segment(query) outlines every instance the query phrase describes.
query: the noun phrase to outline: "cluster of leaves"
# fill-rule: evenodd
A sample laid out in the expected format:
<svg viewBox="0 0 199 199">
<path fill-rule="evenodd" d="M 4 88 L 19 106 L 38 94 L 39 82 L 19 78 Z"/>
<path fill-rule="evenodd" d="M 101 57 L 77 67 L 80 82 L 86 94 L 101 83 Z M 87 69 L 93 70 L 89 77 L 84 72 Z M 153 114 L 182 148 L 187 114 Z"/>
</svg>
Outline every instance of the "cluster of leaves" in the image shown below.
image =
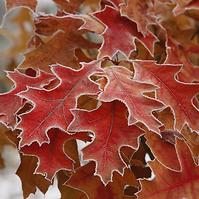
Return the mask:
<svg viewBox="0 0 199 199">
<path fill-rule="evenodd" d="M 7 0 L 8 13 L 4 17 L 1 28 L 0 35 L 10 41 L 11 45 L 2 50 L 2 57 L 10 58 L 13 62 L 20 55 L 24 55 L 24 59 L 17 65 L 15 70 L 7 72 L 7 76 L 14 84 L 9 91 L 0 94 L 1 149 L 8 144 L 18 148 L 21 156 L 21 164 L 16 173 L 21 179 L 25 198 L 31 193 L 35 192 L 37 187 L 43 192 L 47 191 L 54 178 L 58 178 L 58 185 L 62 198 L 73 199 L 96 199 L 100 198 L 109 199 L 125 199 L 129 198 L 150 199 L 167 199 L 198 198 L 199 194 L 199 158 L 199 66 L 199 38 L 198 34 L 199 20 L 199 1 L 195 0 L 82 0 L 53 0 L 57 7 L 56 15 L 40 13 L 36 9 L 37 4 L 36 0 Z M 17 36 L 8 25 L 18 27 Z M 86 143 L 84 147 L 80 147 L 81 143 Z M 151 161 L 146 162 L 147 155 Z M 0 163 L 3 167 L 3 158 Z"/>
</svg>

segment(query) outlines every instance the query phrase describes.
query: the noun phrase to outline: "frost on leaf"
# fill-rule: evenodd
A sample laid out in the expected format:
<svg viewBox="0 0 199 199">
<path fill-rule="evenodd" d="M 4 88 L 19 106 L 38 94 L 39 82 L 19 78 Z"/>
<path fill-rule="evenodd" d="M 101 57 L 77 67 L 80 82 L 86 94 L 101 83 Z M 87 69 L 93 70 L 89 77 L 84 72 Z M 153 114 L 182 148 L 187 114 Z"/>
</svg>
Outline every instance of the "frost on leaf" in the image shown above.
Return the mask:
<svg viewBox="0 0 199 199">
<path fill-rule="evenodd" d="M 192 153 L 193 158 L 196 164 L 199 165 L 199 136 L 197 132 L 193 131 L 191 131 L 189 127 L 186 125 L 185 125 L 181 132 L 184 137 L 187 144 L 189 146 Z"/>
<path fill-rule="evenodd" d="M 26 98 L 27 100 L 33 102 L 34 106 L 33 110 L 20 116 L 21 120 L 20 124 L 16 127 L 22 129 L 22 133 L 21 136 L 22 140 L 21 144 L 22 146 L 36 141 L 41 144 L 44 142 L 48 142 L 48 139 L 46 135 L 47 130 L 53 127 L 57 127 L 66 130 L 68 126 L 72 120 L 72 115 L 69 109 L 75 108 L 77 98 L 82 95 L 87 94 L 94 95 L 98 93 L 99 91 L 97 84 L 90 80 L 89 76 L 96 72 L 100 72 L 100 62 L 93 62 L 85 65 L 79 70 L 75 70 L 59 65 L 54 66 L 53 70 L 58 79 L 59 79 L 60 83 L 57 87 L 51 90 L 42 89 L 30 88 L 26 91 L 21 93 L 20 97 Z"/>
<path fill-rule="evenodd" d="M 84 149 L 83 150 L 84 159 L 94 159 L 97 163 L 97 172 L 102 178 L 105 183 L 111 179 L 111 172 L 114 170 L 121 170 L 124 166 L 121 160 L 118 152 L 119 148 L 123 145 L 129 145 L 133 147 L 133 148 L 137 148 L 137 138 L 145 132 L 133 125 L 128 127 L 127 116 L 127 109 L 123 103 L 116 101 L 112 101 L 114 102 L 104 103 L 97 109 L 93 111 L 73 110 L 72 111 L 74 118 L 73 122 L 69 125 L 69 131 L 79 132 L 83 131 L 87 131 L 91 132 L 95 134 L 95 138 L 92 144 L 91 144 Z"/>
<path fill-rule="evenodd" d="M 53 0 L 56 4 L 57 6 L 60 11 L 64 11 L 70 13 L 76 13 L 78 12 L 81 5 L 84 1 L 85 0 L 71 0 L 73 1 L 69 0 L 71 1 L 65 0 Z"/>
<path fill-rule="evenodd" d="M 124 0 L 106 0 L 111 3 L 115 6 L 119 8 L 120 6 L 124 4 Z"/>
<path fill-rule="evenodd" d="M 99 176 L 94 175 L 96 165 L 94 161 L 92 161 L 87 164 L 77 169 L 76 171 L 65 184 L 71 187 L 77 188 L 77 189 L 82 191 L 91 199 L 100 199 L 101 195 L 102 193 L 104 198 L 104 188 L 103 184 L 100 180 Z"/>
<path fill-rule="evenodd" d="M 73 135 L 70 135 L 58 129 L 50 129 L 48 133 L 49 138 L 50 142 L 48 143 L 44 143 L 40 147 L 38 143 L 33 143 L 29 146 L 25 146 L 20 150 L 25 154 L 27 154 L 37 156 L 39 160 L 39 165 L 36 169 L 35 172 L 37 173 L 46 174 L 47 178 L 51 180 L 54 176 L 56 172 L 62 169 L 71 170 L 73 169 L 73 160 L 68 156 L 64 150 L 64 144 L 68 144 L 66 142 L 72 139 L 82 139 L 84 140 L 86 136 L 85 136 L 81 133 Z"/>
<path fill-rule="evenodd" d="M 184 13 L 187 10 L 191 10 L 195 9 L 198 10 L 199 8 L 199 2 L 196 0 L 174 0 L 174 1 L 176 4 L 176 6 L 173 11 L 175 15 L 179 15 Z"/>
<path fill-rule="evenodd" d="M 42 0 L 1 0 L 0 5 L 0 121 L 0 147 L 0 167 L 7 172 L 7 162 L 3 159 L 9 148 L 14 150 L 18 147 L 21 159 L 20 165 L 16 173 L 21 179 L 24 199 L 38 189 L 45 194 L 49 186 L 57 182 L 61 198 L 74 199 L 137 199 L 173 199 L 198 198 L 199 175 L 198 170 L 199 158 L 199 63 L 198 55 L 199 49 L 199 0 L 193 0 L 53 0 L 46 6 L 42 8 Z"/>
<path fill-rule="evenodd" d="M 167 54 L 168 52 L 166 63 L 169 64 L 182 64 L 182 68 L 179 72 L 178 75 L 178 79 L 183 82 L 186 82 L 191 83 L 195 81 L 199 81 L 199 67 L 192 64 L 188 56 L 189 54 L 189 50 L 187 50 L 177 42 L 168 39 L 167 46 L 168 44 Z"/>
<path fill-rule="evenodd" d="M 176 75 L 182 67 L 178 65 L 159 65 L 154 62 L 135 62 L 135 66 L 136 74 L 135 78 L 142 81 L 152 83 L 158 86 L 157 93 L 157 98 L 162 101 L 166 105 L 170 106 L 175 116 L 175 129 L 181 130 L 185 123 L 188 123 L 190 127 L 194 130 L 199 130 L 199 125 L 198 120 L 199 116 L 199 112 L 193 104 L 192 100 L 195 95 L 199 92 L 199 84 L 189 83 L 184 83 L 176 80 Z"/>
<path fill-rule="evenodd" d="M 23 100 L 16 94 L 18 94 L 23 91 L 24 91 L 29 87 L 42 87 L 46 84 L 48 84 L 51 80 L 55 78 L 53 75 L 46 73 L 42 72 L 41 71 L 39 75 L 35 77 L 31 77 L 19 72 L 20 71 L 15 70 L 14 72 L 8 72 L 8 77 L 15 83 L 14 88 L 9 91 L 10 92 L 0 94 L 0 121 L 6 124 L 11 126 L 15 125 L 16 121 L 16 114 L 17 112 L 24 104 Z"/>
<path fill-rule="evenodd" d="M 152 151 L 152 152 L 157 159 L 159 161 L 165 166 L 176 171 L 179 171 L 180 169 L 180 164 L 176 153 L 175 146 L 175 145 L 168 142 L 158 135 L 152 132 L 147 132 L 145 136 L 147 140 L 147 144 L 148 144 Z M 167 155 L 170 154 L 169 156 Z"/>
<path fill-rule="evenodd" d="M 144 34 L 147 34 L 149 25 L 154 24 L 156 19 L 152 12 L 153 4 L 152 0 L 142 0 L 144 1 L 136 0 L 128 0 L 126 5 L 123 5 L 122 8 L 122 14 L 125 15 L 131 20 L 137 23 L 138 31 Z"/>
<path fill-rule="evenodd" d="M 104 41 L 100 49 L 99 57 L 102 57 L 107 56 L 111 57 L 118 51 L 120 51 L 124 53 L 128 56 L 132 50 L 135 50 L 135 47 L 134 40 L 137 39 L 144 44 L 146 48 L 148 48 L 151 53 L 153 53 L 153 47 L 155 40 L 156 42 L 156 38 L 152 33 L 148 32 L 147 32 L 146 36 L 142 35 L 137 29 L 136 23 L 132 21 L 127 18 L 120 15 L 120 13 L 117 9 L 107 6 L 106 5 L 105 9 L 99 12 L 94 14 L 94 16 L 102 22 L 106 27 L 103 33 L 102 34 L 104 37 Z"/>
<path fill-rule="evenodd" d="M 129 113 L 128 121 L 130 125 L 139 121 L 144 123 L 148 128 L 157 132 L 159 131 L 158 128 L 160 126 L 160 122 L 152 115 L 152 112 L 162 108 L 162 103 L 155 99 L 144 96 L 144 92 L 145 93 L 156 90 L 158 88 L 154 86 L 155 85 L 140 82 L 136 80 L 132 79 L 133 73 L 127 69 L 123 67 L 119 66 L 113 66 L 104 69 L 106 75 L 108 79 L 108 82 L 103 92 L 100 94 L 99 99 L 103 101 L 108 102 L 113 101 L 115 98 L 125 103 L 128 109 Z"/>
</svg>

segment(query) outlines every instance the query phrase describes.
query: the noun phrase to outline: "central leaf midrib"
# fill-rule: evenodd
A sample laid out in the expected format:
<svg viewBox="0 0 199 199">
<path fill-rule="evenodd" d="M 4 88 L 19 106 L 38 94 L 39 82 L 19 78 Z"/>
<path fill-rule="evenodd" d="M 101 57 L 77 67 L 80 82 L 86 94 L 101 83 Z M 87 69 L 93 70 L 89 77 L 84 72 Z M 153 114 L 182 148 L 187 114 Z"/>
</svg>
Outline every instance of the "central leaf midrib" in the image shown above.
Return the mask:
<svg viewBox="0 0 199 199">
<path fill-rule="evenodd" d="M 48 111 L 47 117 L 46 115 L 44 118 L 34 130 L 30 133 L 29 134 L 28 138 L 32 136 L 37 129 L 45 122 L 46 122 L 46 121 L 55 111 L 57 109 L 65 102 L 67 98 L 71 93 L 82 81 L 85 77 L 85 76 L 81 78 L 80 78 L 78 82 L 77 80 L 77 82 L 70 90 L 66 95 L 64 95 L 65 97 L 61 99 L 56 99 L 56 100 L 61 102 L 59 103 L 58 104 L 58 105 L 53 108 L 53 111 L 52 109 L 49 113 Z M 39 98 L 41 99 L 39 100 L 46 101 L 46 99 Z M 90 72 L 88 72 L 84 75 L 86 75 Z M 59 89 L 59 87 L 55 88 L 58 89 Z M 63 111 L 64 112 L 65 112 L 64 108 Z M 64 114 L 64 118 L 65 120 L 65 116 Z M 61 84 L 60 87 L 62 86 Z M 52 92 L 54 91 L 53 89 Z M 48 90 L 47 92 L 49 92 Z"/>
</svg>

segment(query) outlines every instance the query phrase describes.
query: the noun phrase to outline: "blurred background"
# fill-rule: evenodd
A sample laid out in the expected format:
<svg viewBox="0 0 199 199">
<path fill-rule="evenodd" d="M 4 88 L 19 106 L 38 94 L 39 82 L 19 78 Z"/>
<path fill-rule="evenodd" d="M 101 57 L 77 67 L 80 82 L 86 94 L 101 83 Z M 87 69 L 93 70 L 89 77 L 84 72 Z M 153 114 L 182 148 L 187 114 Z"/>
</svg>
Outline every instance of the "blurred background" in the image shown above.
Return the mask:
<svg viewBox="0 0 199 199">
<path fill-rule="evenodd" d="M 32 17 L 32 11 L 26 8 L 22 7 L 18 7 L 12 6 L 18 2 L 14 0 L 3 1 L 5 0 L 0 0 L 0 25 L 1 23 L 0 32 L 0 94 L 10 90 L 12 88 L 13 84 L 6 76 L 5 70 L 9 71 L 13 71 L 16 67 L 24 58 L 23 54 L 27 52 L 27 47 L 28 43 L 32 37 L 34 32 L 34 25 Z M 0 149 L 1 155 L 0 168 L 0 199 L 22 199 L 23 197 L 22 186 L 20 178 L 15 174 L 19 166 L 20 162 L 20 156 L 16 148 L 12 146 L 12 144 L 4 139 L 4 135 L 0 133 L 1 138 L 0 141 Z M 32 199 L 56 199 L 60 198 L 60 194 L 57 186 L 57 182 L 55 181 L 53 186 L 50 186 L 49 189 L 45 195 L 37 188 L 36 194 L 32 194 L 27 198 Z M 38 0 L 37 2 L 36 13 L 56 13 L 57 9 L 55 3 L 50 0 Z M 4 129 L 3 125 L 0 122 L 0 131 L 1 133 Z M 28 46 L 29 51 L 32 46 Z M 34 1 L 29 1 L 30 3 Z"/>
</svg>

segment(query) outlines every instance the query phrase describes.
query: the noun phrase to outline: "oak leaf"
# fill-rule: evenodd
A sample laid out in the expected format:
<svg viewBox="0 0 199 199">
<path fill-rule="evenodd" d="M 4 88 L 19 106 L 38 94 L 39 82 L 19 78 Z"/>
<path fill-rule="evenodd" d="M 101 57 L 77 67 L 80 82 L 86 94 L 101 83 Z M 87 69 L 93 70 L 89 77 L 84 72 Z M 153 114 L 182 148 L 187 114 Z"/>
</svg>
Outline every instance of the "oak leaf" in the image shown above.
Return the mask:
<svg viewBox="0 0 199 199">
<path fill-rule="evenodd" d="M 87 198 L 92 199 L 100 199 L 103 193 L 103 198 L 107 198 L 106 197 L 104 193 L 105 192 L 104 190 L 105 188 L 102 182 L 101 181 L 99 176 L 95 175 L 94 176 L 96 164 L 94 161 L 90 161 L 90 162 L 83 166 L 77 169 L 75 173 L 66 181 L 65 185 L 69 186 L 76 189 L 80 190 L 86 194 Z"/>
<path fill-rule="evenodd" d="M 178 156 L 180 160 L 182 170 L 180 171 L 182 172 L 177 172 L 170 170 L 162 165 L 156 160 L 152 162 L 150 162 L 150 166 L 154 172 L 155 174 L 155 179 L 151 181 L 143 180 L 141 181 L 142 187 L 142 191 L 137 196 L 141 199 L 157 199 L 161 198 L 162 199 L 166 198 L 175 199 L 189 198 L 193 198 L 199 195 L 199 192 L 197 188 L 198 187 L 199 179 L 199 170 L 197 166 L 195 165 L 193 160 L 189 149 L 185 142 L 180 140 L 177 140 L 176 147 Z"/>
<path fill-rule="evenodd" d="M 127 107 L 129 112 L 128 123 L 133 124 L 139 121 L 144 123 L 148 128 L 157 132 L 159 131 L 158 126 L 159 128 L 160 124 L 154 116 L 152 116 L 152 112 L 162 108 L 162 103 L 152 98 L 147 97 L 142 94 L 144 93 L 153 91 L 157 88 L 154 85 L 140 82 L 132 79 L 133 73 L 127 69 L 123 67 L 119 66 L 113 66 L 104 69 L 108 80 L 108 82 L 103 92 L 100 95 L 98 99 L 107 102 L 113 101 L 113 100 L 117 99 L 125 103 Z"/>
<path fill-rule="evenodd" d="M 78 13 L 79 11 L 79 9 L 81 5 L 84 1 L 85 0 L 53 0 L 56 4 L 59 10 L 62 11 L 69 13 Z"/>
<path fill-rule="evenodd" d="M 104 103 L 97 109 L 93 111 L 84 111 L 74 109 L 72 112 L 74 116 L 74 120 L 69 127 L 69 131 L 79 132 L 84 131 L 89 131 L 95 134 L 95 138 L 92 144 L 83 149 L 84 159 L 94 159 L 97 163 L 97 172 L 102 178 L 105 183 L 111 179 L 111 172 L 116 169 L 121 171 L 122 167 L 124 167 L 119 155 L 118 150 L 122 145 L 129 145 L 134 148 L 138 147 L 137 146 L 137 138 L 145 132 L 135 126 L 128 126 L 127 120 L 126 116 L 127 112 L 125 105 L 118 101 L 114 101 L 109 103 Z"/>
<path fill-rule="evenodd" d="M 152 61 L 151 62 L 143 61 L 145 62 L 135 61 L 135 69 L 136 73 L 135 78 L 138 80 L 154 84 L 158 86 L 157 93 L 157 98 L 163 102 L 166 105 L 171 107 L 175 117 L 175 129 L 181 130 L 185 123 L 188 123 L 190 127 L 194 130 L 199 130 L 199 125 L 198 121 L 199 115 L 199 111 L 195 107 L 192 102 L 193 98 L 199 91 L 199 84 L 178 82 L 175 77 L 181 68 L 181 66 L 177 65 L 159 65 Z"/>
<path fill-rule="evenodd" d="M 29 88 L 27 91 L 20 93 L 20 97 L 26 98 L 27 100 L 33 102 L 34 106 L 33 110 L 20 116 L 21 120 L 17 128 L 22 129 L 21 139 L 22 138 L 21 146 L 31 144 L 34 140 L 41 144 L 44 142 L 48 142 L 48 138 L 46 135 L 47 130 L 53 127 L 57 127 L 66 130 L 68 126 L 72 120 L 72 115 L 69 109 L 75 108 L 77 98 L 82 95 L 87 94 L 94 95 L 98 93 L 99 91 L 97 84 L 90 80 L 90 76 L 96 72 L 101 72 L 100 65 L 100 61 L 95 61 L 88 64 L 84 64 L 81 70 L 75 70 L 59 65 L 55 65 L 52 69 L 60 82 L 54 89 L 49 90 L 43 89 Z"/>
<path fill-rule="evenodd" d="M 24 91 L 29 87 L 42 87 L 46 84 L 48 84 L 51 80 L 55 78 L 52 74 L 44 73 L 46 72 L 41 72 L 35 77 L 28 76 L 22 73 L 21 73 L 17 70 L 13 71 L 15 72 L 7 72 L 7 76 L 14 82 L 14 88 L 12 88 L 9 92 L 0 94 L 0 121 L 6 124 L 7 125 L 11 125 L 11 126 L 15 125 L 16 121 L 16 114 L 17 112 L 24 104 L 23 100 L 18 96 L 16 95 L 23 91 Z"/>
<path fill-rule="evenodd" d="M 118 8 L 125 3 L 124 0 L 104 0 L 110 2 L 111 3 L 117 8 L 118 6 Z"/>
<path fill-rule="evenodd" d="M 124 195 L 124 191 L 127 186 L 131 186 L 135 188 L 136 191 L 138 187 L 138 184 L 135 177 L 132 172 L 128 168 L 124 169 L 123 173 L 122 175 L 115 171 L 114 170 L 113 177 L 113 181 L 109 183 L 106 187 L 103 184 L 100 180 L 99 176 L 94 175 L 95 171 L 95 163 L 92 161 L 86 165 L 78 169 L 69 179 L 66 183 L 66 185 L 76 188 L 82 191 L 86 194 L 89 199 L 99 199 L 103 196 L 104 199 L 108 199 L 112 198 L 117 199 L 123 199 L 130 198 L 134 199 L 136 198 L 134 194 L 134 193 L 130 196 L 126 196 Z"/>
<path fill-rule="evenodd" d="M 139 148 L 136 151 L 132 148 L 128 146 L 122 146 L 120 149 L 121 156 L 123 160 L 128 166 L 129 168 L 129 165 L 131 169 L 136 178 L 136 179 L 143 178 L 150 178 L 151 176 L 151 169 L 145 164 L 147 164 L 145 158 L 147 154 L 151 156 L 151 152 L 149 148 L 145 143 L 144 138 L 143 140 L 141 136 L 139 144 Z"/>
<path fill-rule="evenodd" d="M 126 4 L 127 5 L 122 5 L 122 10 L 121 10 L 123 15 L 128 17 L 131 20 L 137 23 L 138 31 L 144 34 L 147 34 L 148 30 L 148 26 L 156 23 L 156 18 L 150 10 L 154 5 L 153 6 L 153 1 L 149 0 L 140 1 L 138 0 L 133 0 L 135 1 L 128 0 Z"/>
<path fill-rule="evenodd" d="M 180 164 L 176 153 L 175 146 L 175 145 L 165 141 L 164 139 L 155 133 L 153 132 L 147 132 L 145 136 L 147 140 L 147 143 L 151 149 L 151 150 L 153 154 L 157 159 L 159 161 L 165 166 L 170 169 L 177 171 L 181 170 L 180 169 Z"/>
<path fill-rule="evenodd" d="M 153 132 L 147 131 L 146 132 L 145 136 L 147 140 L 147 143 L 156 159 L 162 163 L 160 164 L 162 164 L 170 169 L 177 171 L 181 170 L 180 169 L 180 164 L 177 155 L 175 147 L 175 142 L 176 138 L 175 134 L 177 134 L 174 129 L 175 129 L 174 124 L 174 117 L 170 108 L 168 107 L 160 112 L 156 112 L 155 115 L 161 122 L 164 125 L 160 127 L 160 135 L 157 135 L 157 134 Z"/>
<path fill-rule="evenodd" d="M 167 52 L 167 58 L 165 63 L 170 64 L 183 64 L 182 68 L 178 74 L 178 79 L 183 82 L 190 82 L 199 81 L 199 67 L 193 65 L 189 59 L 188 57 L 189 51 L 190 50 L 187 50 L 181 45 L 177 42 L 173 41 L 170 39 L 168 39 L 167 44 L 168 45 Z"/>
<path fill-rule="evenodd" d="M 104 41 L 100 49 L 99 57 L 102 57 L 107 56 L 111 57 L 118 51 L 120 51 L 124 53 L 128 56 L 132 50 L 135 50 L 134 40 L 137 39 L 144 44 L 145 47 L 148 48 L 151 53 L 153 53 L 153 47 L 154 43 L 157 39 L 156 38 L 152 33 L 148 32 L 147 32 L 146 36 L 143 35 L 137 31 L 137 28 L 136 23 L 123 16 L 121 16 L 119 11 L 115 8 L 108 6 L 106 6 L 104 10 L 101 11 L 94 14 L 94 16 L 98 19 L 105 25 L 105 29 L 103 33 L 102 34 L 104 37 Z M 118 31 L 122 29 L 122 32 Z"/>
<path fill-rule="evenodd" d="M 21 148 L 21 152 L 22 152 L 27 155 L 27 154 L 35 156 L 37 156 L 39 160 L 39 164 L 35 171 L 35 173 L 47 174 L 46 175 L 46 176 L 50 181 L 54 177 L 55 173 L 62 169 L 69 170 L 73 170 L 73 161 L 66 153 L 64 149 L 65 148 L 64 144 L 68 141 L 74 139 L 80 139 L 85 141 L 89 141 L 90 140 L 89 135 L 88 137 L 86 133 L 81 133 L 73 135 L 70 135 L 58 129 L 50 129 L 48 132 L 48 136 L 50 141 L 49 143 L 45 143 L 40 146 L 39 145 L 39 144 L 35 142 L 33 143 L 29 146 L 25 146 Z"/>
<path fill-rule="evenodd" d="M 22 183 L 23 194 L 24 198 L 27 198 L 31 193 L 35 193 L 37 186 L 44 194 L 48 189 L 48 188 L 51 184 L 49 180 L 45 179 L 45 178 L 43 175 L 39 174 L 35 174 L 34 172 L 37 166 L 37 162 L 38 162 L 37 158 L 33 156 L 29 156 L 23 155 L 21 153 L 21 162 L 19 167 L 16 173 L 20 178 Z"/>
<path fill-rule="evenodd" d="M 31 51 L 25 54 L 25 59 L 19 66 L 19 68 L 30 68 L 28 67 L 37 68 L 51 73 L 49 66 L 50 65 L 58 63 L 66 66 L 78 69 L 80 66 L 78 59 L 75 55 L 75 50 L 80 49 L 88 49 L 97 48 L 98 46 L 97 44 L 90 41 L 84 38 L 83 35 L 89 31 L 84 30 L 80 30 L 80 27 L 84 24 L 83 20 L 73 17 L 73 15 L 60 16 L 62 17 L 54 16 L 42 16 L 37 18 L 36 25 L 36 32 L 42 36 L 47 36 L 50 38 L 40 43 L 40 45 Z"/>
<path fill-rule="evenodd" d="M 181 132 L 184 137 L 187 144 L 189 146 L 192 153 L 193 158 L 196 164 L 199 165 L 199 136 L 197 132 L 193 131 L 191 131 L 191 129 L 186 125 L 185 125 Z"/>
</svg>

